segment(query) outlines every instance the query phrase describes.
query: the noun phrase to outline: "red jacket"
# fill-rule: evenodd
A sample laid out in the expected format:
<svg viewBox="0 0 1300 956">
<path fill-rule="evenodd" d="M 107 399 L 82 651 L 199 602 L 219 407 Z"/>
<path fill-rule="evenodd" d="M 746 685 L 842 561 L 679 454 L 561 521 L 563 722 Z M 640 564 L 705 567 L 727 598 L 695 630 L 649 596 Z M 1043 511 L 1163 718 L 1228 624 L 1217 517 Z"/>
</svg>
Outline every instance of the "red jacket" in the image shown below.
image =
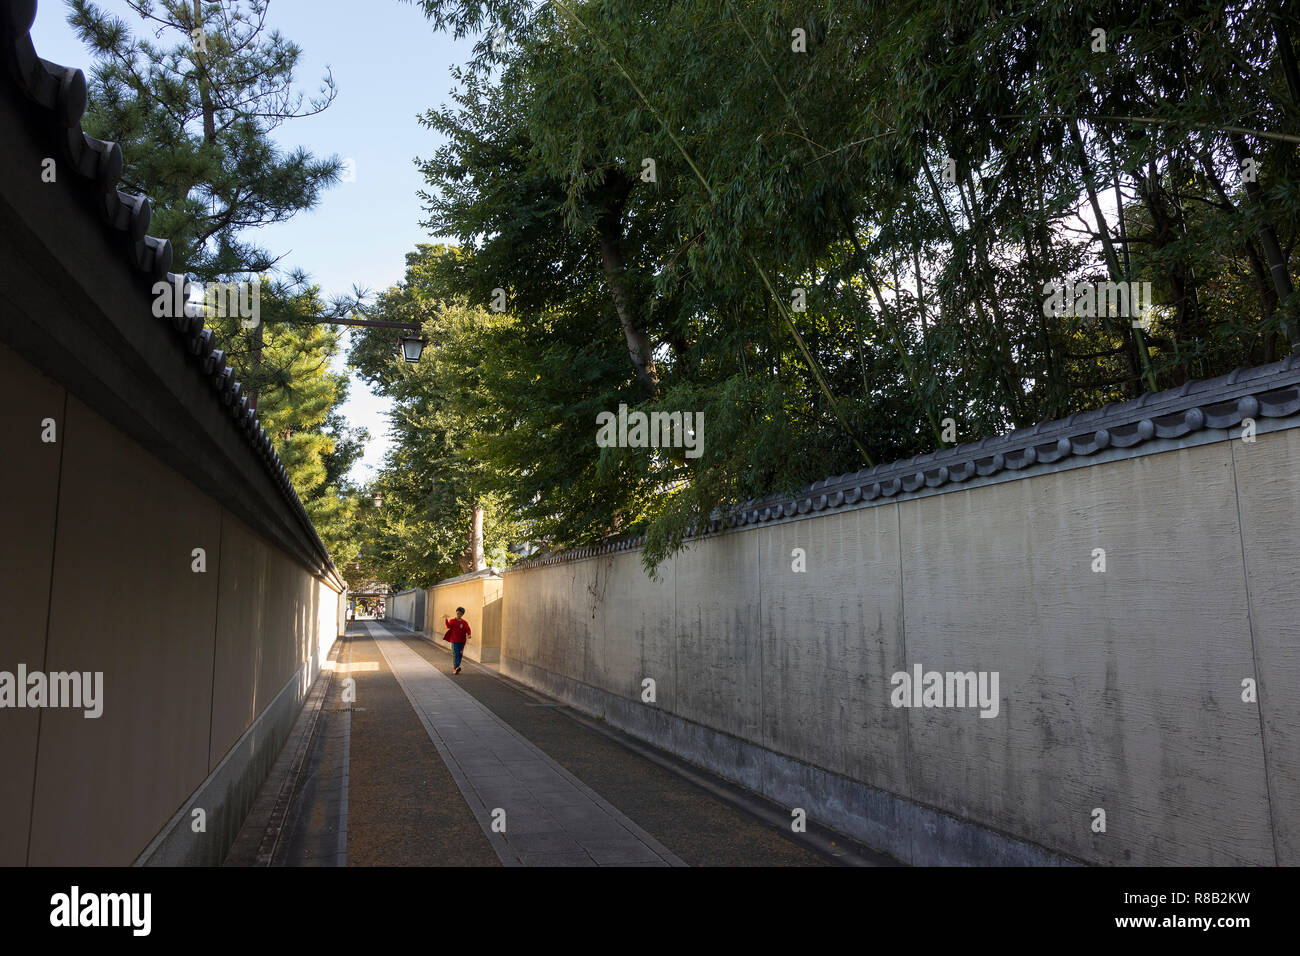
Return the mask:
<svg viewBox="0 0 1300 956">
<path fill-rule="evenodd" d="M 462 644 L 466 642 L 470 635 L 471 629 L 467 621 L 463 619 L 449 619 L 447 626 L 447 630 L 443 639 L 450 642 L 455 643 Z"/>
</svg>

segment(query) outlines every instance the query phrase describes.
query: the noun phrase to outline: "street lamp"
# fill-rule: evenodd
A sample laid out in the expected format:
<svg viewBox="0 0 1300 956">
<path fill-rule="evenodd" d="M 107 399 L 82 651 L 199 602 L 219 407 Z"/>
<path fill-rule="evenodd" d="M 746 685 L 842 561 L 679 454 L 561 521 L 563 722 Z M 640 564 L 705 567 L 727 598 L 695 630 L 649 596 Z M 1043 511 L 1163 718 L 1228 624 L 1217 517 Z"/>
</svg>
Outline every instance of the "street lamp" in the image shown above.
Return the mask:
<svg viewBox="0 0 1300 956">
<path fill-rule="evenodd" d="M 412 363 L 419 362 L 424 346 L 428 343 L 420 335 L 423 326 L 418 322 L 398 322 L 352 319 L 323 319 L 317 324 L 341 325 L 355 327 L 397 329 L 407 330 L 405 334 L 399 338 L 400 352 L 405 361 Z"/>
<path fill-rule="evenodd" d="M 418 362 L 421 356 L 423 348 L 427 344 L 425 340 L 415 335 L 406 335 L 399 339 L 402 355 L 406 362 L 413 363 Z"/>
</svg>

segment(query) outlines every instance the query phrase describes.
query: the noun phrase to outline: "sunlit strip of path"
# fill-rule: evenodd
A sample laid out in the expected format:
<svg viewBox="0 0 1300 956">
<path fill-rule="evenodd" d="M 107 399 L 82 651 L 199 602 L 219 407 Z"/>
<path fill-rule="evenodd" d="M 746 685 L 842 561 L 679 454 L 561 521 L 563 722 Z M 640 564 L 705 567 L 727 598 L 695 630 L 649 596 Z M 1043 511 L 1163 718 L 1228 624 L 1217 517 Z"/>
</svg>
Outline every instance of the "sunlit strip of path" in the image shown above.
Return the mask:
<svg viewBox="0 0 1300 956">
<path fill-rule="evenodd" d="M 382 623 L 366 622 L 366 627 L 419 718 L 499 858 L 507 866 L 686 866 L 680 859 L 507 724 L 409 647 Z"/>
</svg>

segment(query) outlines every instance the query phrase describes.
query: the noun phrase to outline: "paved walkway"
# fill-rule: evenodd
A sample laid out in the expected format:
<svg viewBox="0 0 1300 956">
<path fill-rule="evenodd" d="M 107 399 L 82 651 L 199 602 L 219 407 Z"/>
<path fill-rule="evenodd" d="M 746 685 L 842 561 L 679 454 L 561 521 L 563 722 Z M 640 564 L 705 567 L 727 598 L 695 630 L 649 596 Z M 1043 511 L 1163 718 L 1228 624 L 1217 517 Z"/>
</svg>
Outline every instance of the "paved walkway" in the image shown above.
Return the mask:
<svg viewBox="0 0 1300 956">
<path fill-rule="evenodd" d="M 810 821 L 807 833 L 791 831 L 790 811 L 500 675 L 495 668 L 467 660 L 462 674 L 452 677 L 448 647 L 392 624 L 355 620 L 334 649 L 226 860 L 229 866 L 765 866 L 886 865 L 893 863 Z"/>
<path fill-rule="evenodd" d="M 558 866 L 685 866 L 679 858 L 508 725 L 404 643 L 400 636 L 381 623 L 365 624 L 503 865 Z"/>
</svg>

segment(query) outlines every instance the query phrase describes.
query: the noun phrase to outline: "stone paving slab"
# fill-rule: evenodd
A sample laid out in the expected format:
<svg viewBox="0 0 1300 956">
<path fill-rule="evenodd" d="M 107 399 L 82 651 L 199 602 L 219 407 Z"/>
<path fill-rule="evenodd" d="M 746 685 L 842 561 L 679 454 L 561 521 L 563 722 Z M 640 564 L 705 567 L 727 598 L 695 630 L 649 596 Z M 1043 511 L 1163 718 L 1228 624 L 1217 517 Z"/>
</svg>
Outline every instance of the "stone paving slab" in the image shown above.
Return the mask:
<svg viewBox="0 0 1300 956">
<path fill-rule="evenodd" d="M 591 866 L 595 865 L 686 866 L 684 862 L 493 713 L 404 643 L 398 633 L 381 624 L 367 621 L 366 628 L 412 706 L 501 862 L 509 866 Z M 505 832 L 494 830 L 494 811 L 504 810 Z"/>
</svg>

